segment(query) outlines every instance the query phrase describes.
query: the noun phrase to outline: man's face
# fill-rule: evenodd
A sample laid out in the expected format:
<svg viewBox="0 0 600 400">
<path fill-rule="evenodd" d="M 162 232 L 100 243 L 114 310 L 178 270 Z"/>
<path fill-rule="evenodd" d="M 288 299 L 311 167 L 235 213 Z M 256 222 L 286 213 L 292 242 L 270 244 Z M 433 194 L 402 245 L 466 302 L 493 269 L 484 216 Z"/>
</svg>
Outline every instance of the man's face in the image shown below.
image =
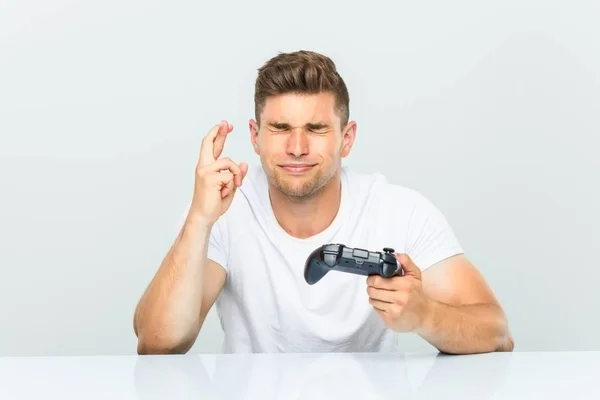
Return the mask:
<svg viewBox="0 0 600 400">
<path fill-rule="evenodd" d="M 291 198 L 300 199 L 310 198 L 319 192 L 335 175 L 341 167 L 341 159 L 349 154 L 355 136 L 356 126 L 355 122 L 350 122 L 344 127 L 340 127 L 340 119 L 335 110 L 335 99 L 332 93 L 321 93 L 319 94 L 286 94 L 268 98 L 260 118 L 260 127 L 254 120 L 250 121 L 251 138 L 256 153 L 260 156 L 262 165 L 271 183 L 281 192 Z"/>
</svg>

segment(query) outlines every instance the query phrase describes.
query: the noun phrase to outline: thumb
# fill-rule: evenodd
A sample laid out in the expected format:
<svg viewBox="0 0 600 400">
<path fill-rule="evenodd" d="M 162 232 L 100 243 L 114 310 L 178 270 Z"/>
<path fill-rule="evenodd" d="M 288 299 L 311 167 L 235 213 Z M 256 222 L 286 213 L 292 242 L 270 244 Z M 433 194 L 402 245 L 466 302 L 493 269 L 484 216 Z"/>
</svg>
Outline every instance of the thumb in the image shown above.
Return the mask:
<svg viewBox="0 0 600 400">
<path fill-rule="evenodd" d="M 238 186 L 234 184 L 233 180 L 231 180 L 221 190 L 221 195 L 222 199 L 224 199 L 231 195 L 233 195 L 236 191 L 238 187 Z M 248 164 L 242 162 L 239 165 L 241 171 L 241 175 L 240 182 L 243 182 L 243 180 L 247 174 L 248 170 Z"/>
<path fill-rule="evenodd" d="M 405 276 L 412 276 L 420 280 L 421 278 L 421 272 L 420 268 L 416 265 L 408 255 L 403 253 L 396 253 L 396 257 L 401 266 L 404 271 Z"/>
<path fill-rule="evenodd" d="M 243 162 L 239 164 L 239 166 L 242 172 L 242 180 L 244 179 L 247 174 L 249 167 L 247 163 L 246 163 Z"/>
</svg>

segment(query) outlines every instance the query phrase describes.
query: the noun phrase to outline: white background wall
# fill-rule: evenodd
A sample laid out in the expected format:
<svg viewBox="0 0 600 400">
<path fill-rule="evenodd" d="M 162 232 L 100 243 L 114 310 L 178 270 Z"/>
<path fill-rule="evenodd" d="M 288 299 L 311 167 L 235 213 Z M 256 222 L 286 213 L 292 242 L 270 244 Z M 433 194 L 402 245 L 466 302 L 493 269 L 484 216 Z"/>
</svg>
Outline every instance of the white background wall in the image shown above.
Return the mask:
<svg viewBox="0 0 600 400">
<path fill-rule="evenodd" d="M 250 146 L 247 122 L 253 115 L 253 86 L 257 67 L 278 52 L 309 48 L 333 57 L 351 92 L 351 117 L 358 122 L 357 144 L 346 164 L 361 171 L 383 171 L 393 182 L 416 188 L 433 200 L 449 219 L 468 254 L 484 273 L 508 312 L 518 351 L 599 349 L 600 325 L 600 160 L 600 8 L 595 1 L 547 1 L 359 2 L 227 2 L 109 0 L 101 2 L 2 0 L 0 12 L 0 355 L 135 354 L 136 342 L 132 327 L 133 308 L 176 234 L 177 225 L 191 195 L 194 168 L 202 135 L 223 117 L 236 126 L 226 145 L 226 154 L 239 161 L 259 162 Z M 221 331 L 213 311 L 192 352 L 219 352 Z M 419 338 L 406 336 L 407 350 L 429 348 Z"/>
</svg>

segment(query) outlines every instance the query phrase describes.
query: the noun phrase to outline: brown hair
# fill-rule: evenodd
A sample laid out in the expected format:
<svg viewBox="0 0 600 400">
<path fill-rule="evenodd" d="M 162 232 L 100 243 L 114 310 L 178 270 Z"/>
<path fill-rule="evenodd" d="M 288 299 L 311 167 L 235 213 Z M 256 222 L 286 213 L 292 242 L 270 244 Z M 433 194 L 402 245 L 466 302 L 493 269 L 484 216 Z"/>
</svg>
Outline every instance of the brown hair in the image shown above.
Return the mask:
<svg viewBox="0 0 600 400">
<path fill-rule="evenodd" d="M 258 75 L 255 85 L 255 113 L 256 121 L 260 123 L 260 115 L 264 108 L 267 98 L 271 96 L 289 93 L 316 94 L 323 92 L 332 92 L 335 97 L 335 108 L 341 120 L 342 129 L 349 120 L 349 95 L 345 82 L 339 74 L 333 61 L 328 57 L 312 51 L 302 50 L 290 53 L 280 53 L 266 62 L 263 66 L 258 69 Z"/>
</svg>

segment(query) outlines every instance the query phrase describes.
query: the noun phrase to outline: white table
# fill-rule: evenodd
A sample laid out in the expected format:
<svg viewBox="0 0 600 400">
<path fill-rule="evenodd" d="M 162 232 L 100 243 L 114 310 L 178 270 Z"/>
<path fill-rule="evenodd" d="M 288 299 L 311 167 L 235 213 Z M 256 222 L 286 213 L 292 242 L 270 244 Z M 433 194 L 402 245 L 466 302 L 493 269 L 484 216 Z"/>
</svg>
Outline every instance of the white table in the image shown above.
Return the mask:
<svg viewBox="0 0 600 400">
<path fill-rule="evenodd" d="M 373 400 L 378 399 L 545 399 L 573 400 L 578 399 L 600 399 L 600 352 L 516 352 L 460 356 L 429 354 L 289 354 L 148 356 L 51 357 L 45 358 L 0 358 L 0 399 L 162 399 L 288 399 L 347 399 Z"/>
</svg>

